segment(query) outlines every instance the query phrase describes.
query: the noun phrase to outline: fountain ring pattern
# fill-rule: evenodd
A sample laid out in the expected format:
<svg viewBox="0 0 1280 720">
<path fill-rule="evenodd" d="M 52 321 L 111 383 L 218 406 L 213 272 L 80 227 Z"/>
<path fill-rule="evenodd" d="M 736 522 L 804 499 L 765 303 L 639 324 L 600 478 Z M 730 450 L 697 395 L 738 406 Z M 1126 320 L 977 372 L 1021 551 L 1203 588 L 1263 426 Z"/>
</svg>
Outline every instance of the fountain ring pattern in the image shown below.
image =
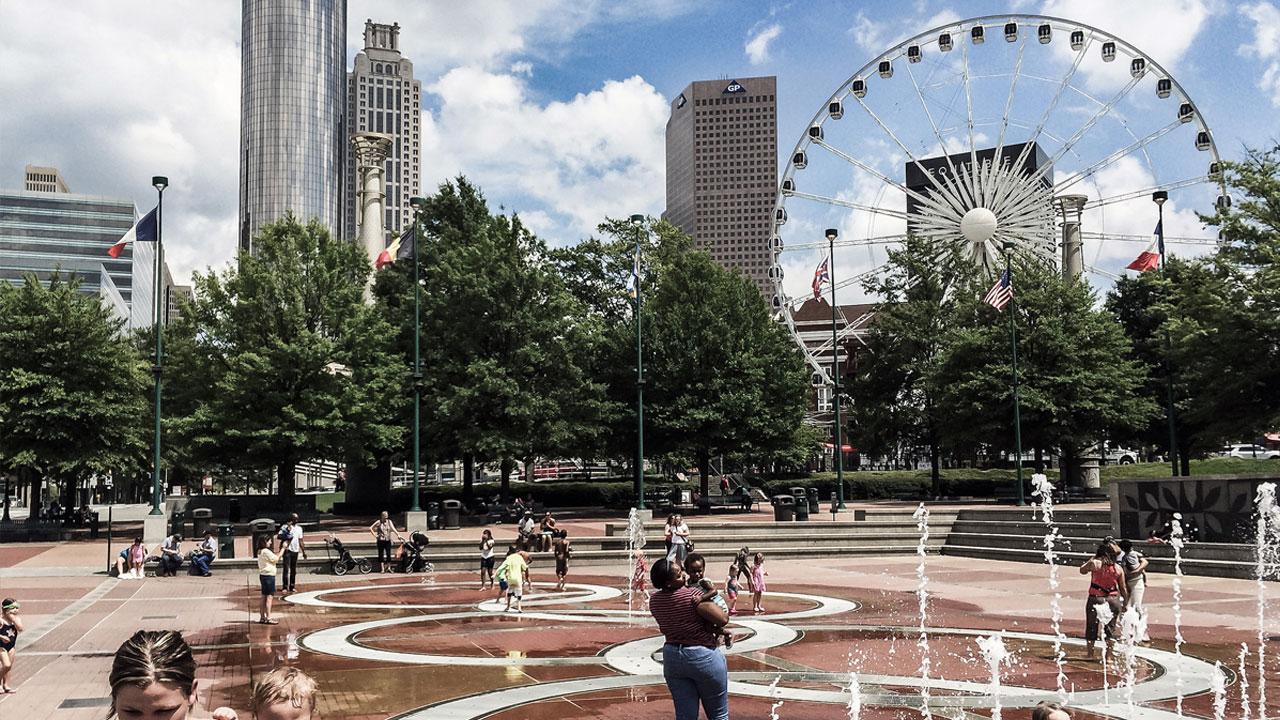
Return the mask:
<svg viewBox="0 0 1280 720">
<path fill-rule="evenodd" d="M 390 618 L 342 625 L 308 634 L 299 643 L 314 652 L 335 656 L 396 663 L 471 666 L 604 666 L 624 675 L 545 682 L 470 695 L 401 713 L 392 720 L 474 720 L 531 703 L 612 689 L 664 685 L 660 656 L 663 640 L 659 635 L 615 644 L 599 654 L 574 657 L 479 657 L 382 650 L 360 643 L 359 634 L 394 626 L 502 615 L 500 605 L 488 600 L 470 605 L 350 603 L 329 598 L 343 593 L 421 585 L 373 585 L 303 593 L 288 598 L 294 604 L 340 608 L 387 609 L 447 609 L 465 607 L 469 610 Z M 733 695 L 779 700 L 827 703 L 843 706 L 848 705 L 847 673 L 807 672 L 730 672 L 729 692 Z M 809 594 L 777 592 L 771 595 L 811 602 L 812 608 L 739 620 L 735 624 L 750 631 L 729 654 L 760 652 L 799 640 L 802 631 L 783 622 L 856 612 L 861 605 L 852 601 Z M 1200 659 L 1143 646 L 1135 654 L 1158 669 L 1151 678 L 1136 685 L 1134 699 L 1142 704 L 1175 698 L 1174 677 L 1181 670 L 1184 694 L 1211 692 L 1215 666 Z M 930 677 L 929 688 L 954 694 L 931 696 L 930 707 L 933 712 L 991 708 L 990 683 Z M 920 697 L 881 689 L 923 686 L 921 676 L 861 673 L 861 707 L 917 707 Z M 1178 714 L 1154 707 L 1129 707 L 1125 702 L 1112 702 L 1105 689 L 1074 692 L 1071 706 L 1098 716 L 1134 720 L 1172 720 Z M 572 608 L 563 610 L 525 612 L 519 617 L 561 623 L 626 623 L 626 610 Z M 542 607 L 617 598 L 622 591 L 598 585 L 568 584 L 569 591 L 526 598 L 525 603 Z M 1026 708 L 1056 696 L 1051 691 L 1005 683 L 1000 687 L 1003 708 Z M 804 625 L 804 630 L 896 632 L 907 636 L 920 628 L 886 625 Z M 990 634 L 989 630 L 928 628 L 933 637 L 978 637 Z M 1001 636 L 1007 640 L 1053 642 L 1052 634 L 1008 632 Z M 831 683 L 833 690 L 768 685 L 773 680 L 800 683 Z M 1067 638 L 1065 644 L 1083 646 L 1083 640 Z M 442 587 L 468 583 L 439 583 Z"/>
</svg>

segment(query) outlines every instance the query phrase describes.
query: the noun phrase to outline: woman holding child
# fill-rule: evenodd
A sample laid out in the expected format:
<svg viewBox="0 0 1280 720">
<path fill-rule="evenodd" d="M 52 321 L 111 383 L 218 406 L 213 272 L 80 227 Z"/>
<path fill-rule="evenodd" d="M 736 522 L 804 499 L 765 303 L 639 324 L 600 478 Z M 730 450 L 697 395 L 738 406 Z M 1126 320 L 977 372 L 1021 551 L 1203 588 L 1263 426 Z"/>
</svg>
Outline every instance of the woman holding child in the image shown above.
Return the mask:
<svg viewBox="0 0 1280 720">
<path fill-rule="evenodd" d="M 654 563 L 651 573 L 651 580 L 655 590 L 650 599 L 650 610 L 666 640 L 663 650 L 664 676 L 673 700 L 676 720 L 697 720 L 700 703 L 708 720 L 728 720 L 728 682 L 726 658 L 718 649 L 718 638 L 714 629 L 728 623 L 728 613 L 717 605 L 702 587 L 686 585 L 686 577 L 680 562 L 664 558 Z"/>
</svg>

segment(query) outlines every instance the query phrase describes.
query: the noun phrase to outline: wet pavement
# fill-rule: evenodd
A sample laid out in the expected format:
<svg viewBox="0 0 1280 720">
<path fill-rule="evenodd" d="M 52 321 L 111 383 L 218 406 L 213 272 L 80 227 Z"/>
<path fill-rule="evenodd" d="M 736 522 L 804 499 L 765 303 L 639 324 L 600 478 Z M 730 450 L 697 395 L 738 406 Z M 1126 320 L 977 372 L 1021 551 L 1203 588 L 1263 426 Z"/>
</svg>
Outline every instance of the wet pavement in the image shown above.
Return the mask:
<svg viewBox="0 0 1280 720">
<path fill-rule="evenodd" d="M 0 594 L 20 598 L 28 631 L 21 637 L 12 695 L 0 696 L 0 717 L 100 720 L 104 715 L 112 651 L 136 629 L 181 629 L 195 650 L 200 667 L 200 717 L 219 704 L 245 709 L 252 679 L 281 664 L 299 665 L 319 679 L 321 716 L 327 720 L 466 718 L 668 718 L 672 709 L 654 653 L 662 643 L 644 611 L 628 616 L 622 576 L 593 567 L 572 575 L 566 593 L 554 593 L 549 558 L 535 555 L 532 587 L 521 614 L 503 612 L 491 591 L 480 592 L 472 574 L 450 573 L 432 577 L 375 574 L 359 577 L 304 576 L 294 602 L 277 602 L 279 626 L 256 625 L 257 578 L 241 575 L 116 580 L 100 576 L 0 577 Z M 1033 703 L 1056 696 L 1057 677 L 1045 566 L 932 556 L 927 561 L 929 680 L 922 682 L 915 556 L 792 561 L 770 557 L 766 615 L 736 615 L 738 642 L 729 654 L 732 716 L 769 717 L 772 706 L 783 719 L 847 717 L 849 672 L 859 674 L 863 720 L 919 716 L 923 685 L 941 717 L 990 718 L 998 696 L 1006 720 L 1025 720 Z M 1242 717 L 1239 655 L 1244 642 L 1251 717 L 1261 717 L 1256 651 L 1258 587 L 1250 581 L 1192 577 L 1183 578 L 1183 661 L 1174 656 L 1171 576 L 1152 575 L 1147 595 L 1153 641 L 1134 662 L 1133 711 L 1119 681 L 1125 669 L 1081 658 L 1085 578 L 1064 567 L 1062 582 L 1067 683 L 1079 718 L 1107 717 L 1158 720 L 1176 717 L 1176 672 L 1183 672 L 1184 716 L 1214 717 L 1209 679 L 1214 661 L 1222 661 L 1227 679 L 1227 717 Z M 977 638 L 1001 633 L 1013 660 L 1001 668 L 1001 692 L 993 697 L 990 670 L 978 650 Z M 1274 671 L 1280 648 L 1268 648 L 1266 695 L 1280 709 L 1280 687 Z M 31 556 L 30 547 L 1 548 L 3 562 Z M 1277 634 L 1268 610 L 1264 635 Z"/>
</svg>

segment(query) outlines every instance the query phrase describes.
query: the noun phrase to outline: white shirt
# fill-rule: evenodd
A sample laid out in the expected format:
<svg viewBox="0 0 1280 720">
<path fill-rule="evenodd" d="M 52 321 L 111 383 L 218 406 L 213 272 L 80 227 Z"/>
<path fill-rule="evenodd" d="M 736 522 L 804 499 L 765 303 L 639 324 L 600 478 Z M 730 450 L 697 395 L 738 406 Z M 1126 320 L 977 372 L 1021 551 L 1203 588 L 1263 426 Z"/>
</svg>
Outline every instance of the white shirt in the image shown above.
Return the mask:
<svg viewBox="0 0 1280 720">
<path fill-rule="evenodd" d="M 300 525 L 294 523 L 291 527 L 291 536 L 286 549 L 290 552 L 299 553 L 301 549 L 301 540 L 303 535 L 303 531 Z"/>
<path fill-rule="evenodd" d="M 209 538 L 202 542 L 201 547 L 205 553 L 216 559 L 218 551 L 218 544 L 215 538 Z"/>
<path fill-rule="evenodd" d="M 481 547 L 481 558 L 484 559 L 492 558 L 494 555 L 494 540 L 483 540 Z"/>
<path fill-rule="evenodd" d="M 681 524 L 673 528 L 671 540 L 672 544 L 685 544 L 688 531 L 688 527 L 685 523 L 681 522 Z"/>
</svg>

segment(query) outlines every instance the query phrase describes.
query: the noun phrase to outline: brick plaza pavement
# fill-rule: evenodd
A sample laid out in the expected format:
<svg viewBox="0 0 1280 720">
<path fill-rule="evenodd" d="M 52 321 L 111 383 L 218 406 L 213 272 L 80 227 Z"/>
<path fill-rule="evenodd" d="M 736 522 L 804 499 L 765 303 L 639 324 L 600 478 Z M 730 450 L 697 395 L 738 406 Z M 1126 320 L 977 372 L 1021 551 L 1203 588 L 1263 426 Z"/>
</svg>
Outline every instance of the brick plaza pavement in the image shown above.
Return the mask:
<svg viewBox="0 0 1280 720">
<path fill-rule="evenodd" d="M 27 568 L 26 576 L 0 573 L 0 593 L 20 598 L 28 629 L 21 640 L 14 680 L 18 693 L 0 697 L 0 718 L 102 719 L 111 652 L 136 629 L 181 629 L 198 654 L 201 712 L 225 704 L 244 709 L 252 678 L 279 664 L 297 664 L 318 677 L 325 720 L 369 720 L 400 716 L 412 720 L 417 709 L 435 705 L 432 717 L 557 718 L 667 718 L 672 710 L 660 676 L 631 676 L 617 668 L 646 662 L 643 649 L 621 658 L 656 633 L 644 620 L 590 618 L 594 612 L 627 608 L 621 596 L 585 601 L 586 589 L 561 597 L 549 591 L 550 559 L 537 555 L 533 567 L 535 586 L 522 616 L 484 609 L 472 574 L 442 574 L 431 586 L 404 575 L 335 578 L 305 575 L 300 591 L 332 591 L 308 605 L 278 603 L 279 626 L 256 625 L 256 577 L 232 574 L 129 581 L 46 568 L 52 576 L 36 576 L 31 546 L 0 547 L 0 567 Z M 902 679 L 919 675 L 916 557 L 891 556 L 795 561 L 769 557 L 769 589 L 861 604 L 856 610 L 787 619 L 825 601 L 767 595 L 764 625 L 739 615 L 740 648 L 729 657 L 730 671 L 751 689 L 729 699 L 735 717 L 768 717 L 773 701 L 766 693 L 771 677 L 793 692 L 777 712 L 784 719 L 848 717 L 836 703 L 804 700 L 804 692 L 831 692 L 834 674 L 890 675 L 866 692 L 884 704 L 864 707 L 863 720 L 912 716 L 917 689 Z M 989 681 L 989 671 L 977 656 L 972 635 L 942 633 L 943 628 L 969 629 L 981 633 L 1049 633 L 1049 600 L 1045 566 L 930 556 L 927 563 L 933 677 L 975 685 Z M 1190 577 L 1183 579 L 1184 653 L 1235 670 L 1242 641 L 1253 646 L 1257 633 L 1257 586 L 1251 581 Z M 1056 670 L 1045 638 L 1010 639 L 1006 642 L 1018 658 L 1002 677 L 1009 687 L 1052 691 Z M 1155 650 L 1173 650 L 1172 577 L 1153 575 L 1148 594 Z M 1080 638 L 1086 578 L 1067 566 L 1061 569 L 1065 633 Z M 1066 671 L 1078 693 L 1102 688 L 1101 664 L 1078 659 L 1078 647 L 1070 646 Z M 570 578 L 584 587 L 619 588 L 625 572 L 591 567 Z M 1201 691 L 1183 702 L 1187 716 L 1212 717 L 1212 695 Z M 1228 672 L 1228 717 L 1239 717 L 1241 682 Z M 1156 662 L 1138 662 L 1137 679 L 1169 684 Z M 740 644 L 781 632 L 792 633 L 787 641 L 754 649 Z M 1270 665 L 1266 693 L 1280 706 L 1280 686 Z M 1172 709 L 1176 701 L 1162 695 L 1138 707 Z M 1259 686 L 1256 664 L 1246 673 L 1253 699 Z M 1005 720 L 1024 720 L 1028 710 L 1005 708 Z M 966 718 L 990 717 L 990 709 L 972 708 Z M 934 697 L 961 691 L 935 686 Z M 356 623 L 375 623 L 349 633 L 343 628 Z M 1110 702 L 1122 702 L 1122 692 L 1112 688 Z M 724 568 L 712 568 L 717 583 Z"/>
</svg>

